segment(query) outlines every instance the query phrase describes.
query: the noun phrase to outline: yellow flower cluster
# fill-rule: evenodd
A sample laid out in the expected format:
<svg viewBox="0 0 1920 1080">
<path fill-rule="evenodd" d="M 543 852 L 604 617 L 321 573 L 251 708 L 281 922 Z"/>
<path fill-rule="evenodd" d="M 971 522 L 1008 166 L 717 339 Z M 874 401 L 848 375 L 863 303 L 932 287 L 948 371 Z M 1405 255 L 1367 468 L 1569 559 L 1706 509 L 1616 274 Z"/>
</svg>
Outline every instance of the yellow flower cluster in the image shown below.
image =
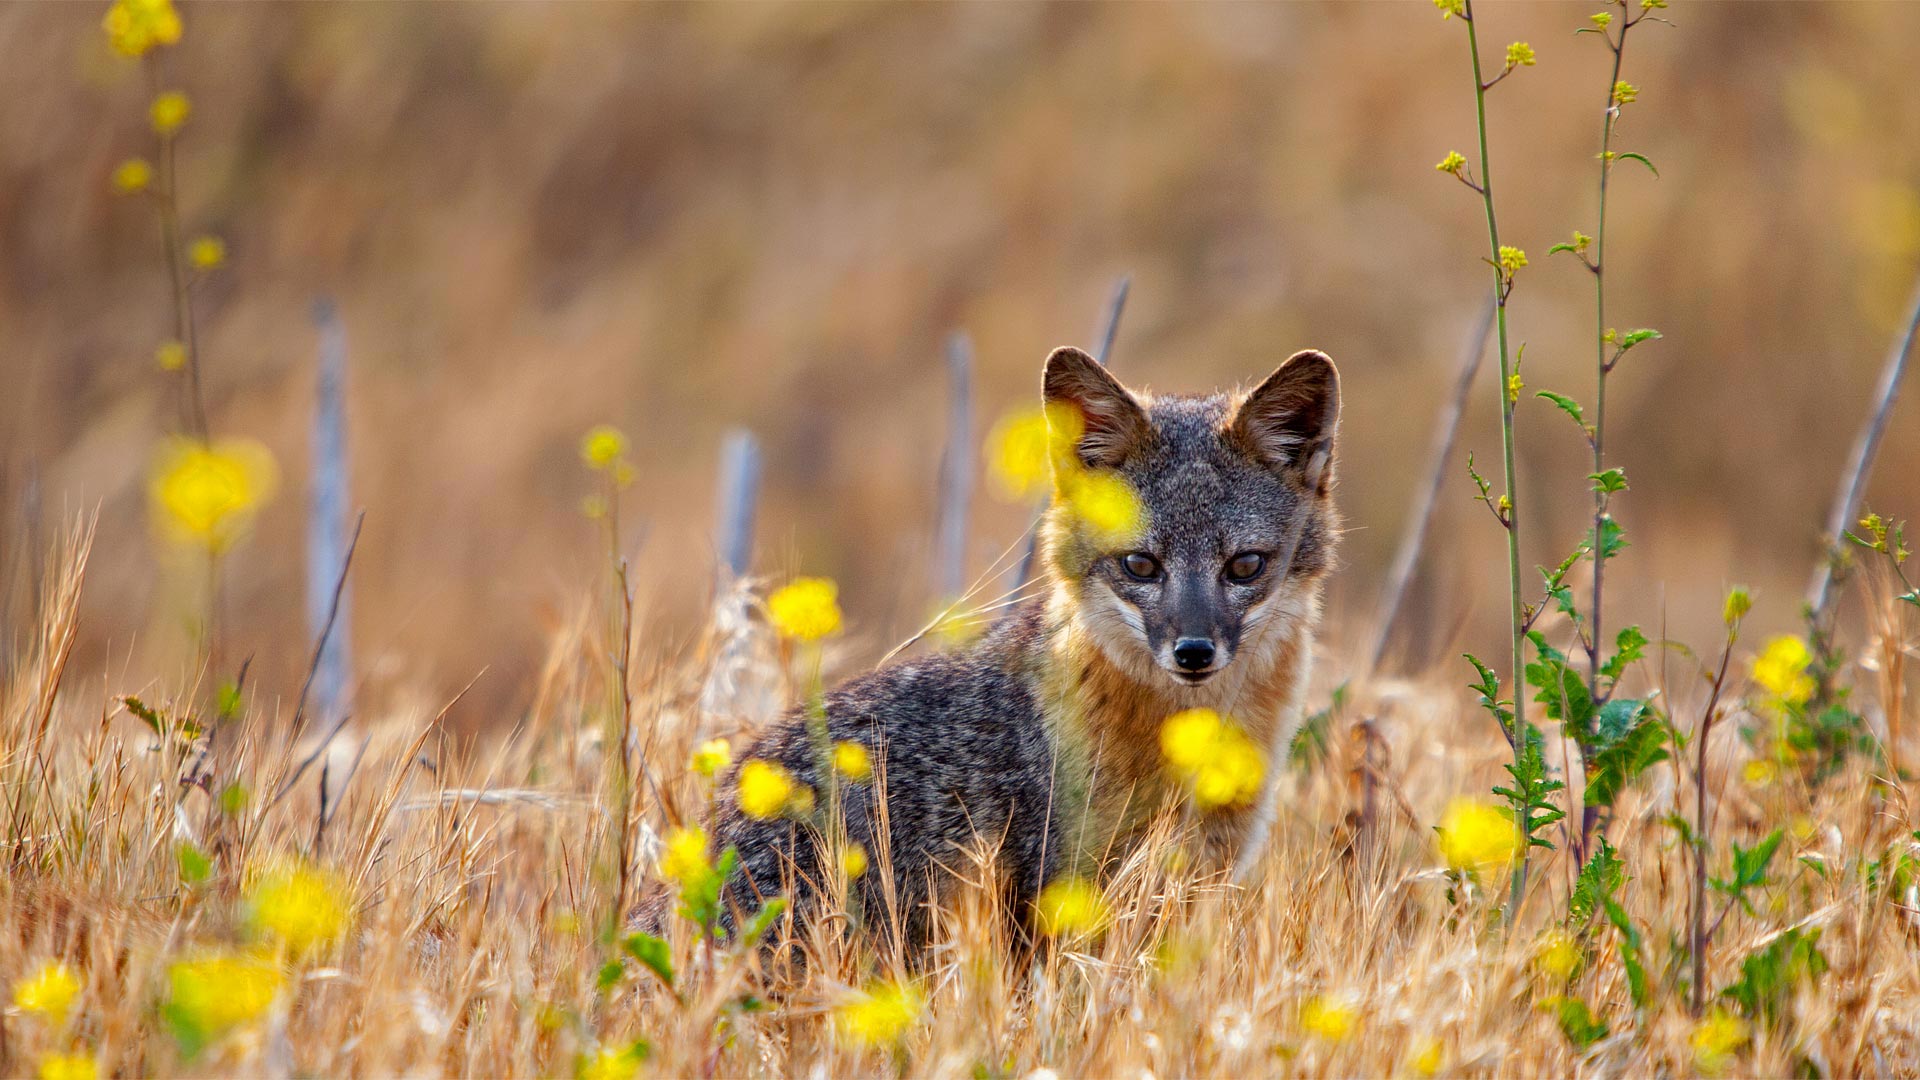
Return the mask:
<svg viewBox="0 0 1920 1080">
<path fill-rule="evenodd" d="M 667 838 L 657 868 L 661 877 L 682 885 L 705 878 L 712 872 L 709 841 L 705 831 L 696 827 L 672 829 Z"/>
<path fill-rule="evenodd" d="M 1302 1005 L 1300 1019 L 1301 1028 L 1310 1035 L 1330 1043 L 1344 1042 L 1356 1031 L 1359 1021 L 1359 1010 L 1352 1002 L 1334 995 L 1315 995 Z"/>
<path fill-rule="evenodd" d="M 767 604 L 769 615 L 775 628 L 782 636 L 803 641 L 816 641 L 840 632 L 842 624 L 842 614 L 837 602 L 837 585 L 832 580 L 818 577 L 799 577 L 769 595 Z"/>
<path fill-rule="evenodd" d="M 187 255 L 190 263 L 195 269 L 205 272 L 219 268 L 226 262 L 226 247 L 224 241 L 215 236 L 199 236 L 189 243 Z"/>
<path fill-rule="evenodd" d="M 149 106 L 150 120 L 155 133 L 169 138 L 183 128 L 191 113 L 191 104 L 185 94 L 178 91 L 166 91 L 157 95 Z"/>
<path fill-rule="evenodd" d="M 69 966 L 57 961 L 47 961 L 32 972 L 18 980 L 13 987 L 12 1000 L 15 1007 L 23 1012 L 39 1016 L 52 1025 L 57 1026 L 64 1022 L 83 986 L 78 974 Z"/>
<path fill-rule="evenodd" d="M 703 777 L 710 778 L 731 763 L 731 746 L 726 738 L 716 738 L 702 743 L 693 753 L 690 760 L 690 766 L 693 771 Z"/>
<path fill-rule="evenodd" d="M 154 47 L 178 43 L 182 32 L 181 20 L 171 0 L 115 0 L 101 23 L 113 48 L 125 56 L 141 57 Z"/>
<path fill-rule="evenodd" d="M 1612 13 L 1603 11 L 1590 16 L 1590 21 L 1598 28 L 1605 30 L 1610 24 L 1612 20 Z"/>
<path fill-rule="evenodd" d="M 1456 15 L 1466 18 L 1466 0 L 1434 0 L 1435 5 L 1442 15 L 1443 20 Z"/>
<path fill-rule="evenodd" d="M 1507 46 L 1505 59 L 1506 67 L 1511 68 L 1523 66 L 1535 66 L 1537 61 L 1535 51 L 1529 43 L 1521 41 L 1516 41 Z"/>
<path fill-rule="evenodd" d="M 580 1059 L 576 1072 L 577 1080 L 631 1080 L 638 1076 L 647 1056 L 647 1045 L 643 1042 L 635 1042 L 623 1047 L 608 1045 L 601 1046 L 591 1054 Z"/>
<path fill-rule="evenodd" d="M 353 915 L 347 884 L 331 873 L 302 863 L 288 863 L 271 869 L 254 882 L 246 895 L 247 923 L 252 933 L 277 945 L 292 957 L 312 957 L 328 951 L 342 939 L 351 927 Z"/>
<path fill-rule="evenodd" d="M 1502 244 L 1498 249 L 1498 265 L 1504 276 L 1510 279 L 1516 274 L 1519 269 L 1529 264 L 1524 250 L 1515 247 Z"/>
<path fill-rule="evenodd" d="M 1076 466 L 1074 448 L 1084 430 L 1082 417 L 1077 410 L 1064 404 L 1051 403 L 1043 408 L 1017 411 L 1002 418 L 989 435 L 987 457 L 989 477 L 1003 496 L 1015 500 L 1029 499 L 1045 491 L 1056 472 Z"/>
<path fill-rule="evenodd" d="M 1131 546 L 1147 529 L 1147 516 L 1143 503 L 1129 482 L 1118 473 L 1110 470 L 1089 471 L 1075 468 L 1058 475 L 1060 493 L 1072 515 L 1096 546 L 1108 549 Z"/>
<path fill-rule="evenodd" d="M 1745 1021 L 1723 1010 L 1718 1009 L 1699 1022 L 1690 1037 L 1696 1066 L 1702 1073 L 1710 1076 L 1720 1073 L 1733 1062 L 1738 1050 L 1748 1041 L 1749 1031 Z"/>
<path fill-rule="evenodd" d="M 1105 930 L 1111 918 L 1110 909 L 1100 889 L 1095 883 L 1080 877 L 1070 877 L 1057 880 L 1047 885 L 1036 900 L 1037 923 L 1043 933 L 1050 936 L 1075 938 L 1095 936 Z"/>
<path fill-rule="evenodd" d="M 613 468 L 626 454 L 628 446 L 624 433 L 612 425 L 602 424 L 591 428 L 582 438 L 579 451 L 583 460 L 593 470 L 604 471 Z"/>
<path fill-rule="evenodd" d="M 40 1060 L 37 1071 L 38 1080 L 96 1080 L 99 1074 L 97 1061 L 93 1057 L 83 1054 L 48 1054 Z"/>
<path fill-rule="evenodd" d="M 1612 94 L 1612 101 L 1617 105 L 1622 105 L 1636 101 L 1638 92 L 1636 87 L 1626 81 L 1617 81 L 1614 86 Z"/>
<path fill-rule="evenodd" d="M 143 159 L 135 158 L 123 162 L 116 167 L 112 175 L 113 186 L 121 193 L 131 195 L 145 191 L 151 184 L 154 174 L 154 170 L 150 163 Z"/>
<path fill-rule="evenodd" d="M 1782 635 L 1771 639 L 1752 665 L 1753 680 L 1783 704 L 1794 706 L 1805 704 L 1816 690 L 1815 678 L 1808 672 L 1812 658 L 1805 642 L 1796 636 Z"/>
<path fill-rule="evenodd" d="M 850 841 L 841 850 L 839 859 L 841 870 L 849 880 L 857 879 L 866 873 L 870 864 L 868 853 L 863 845 Z"/>
<path fill-rule="evenodd" d="M 188 439 L 173 439 L 162 446 L 150 475 L 149 493 L 156 525 L 176 541 L 199 545 L 217 553 L 225 550 L 243 534 L 257 510 L 271 498 L 279 476 L 272 454 L 262 444 L 241 438 L 207 444 Z"/>
<path fill-rule="evenodd" d="M 208 953 L 174 963 L 168 968 L 169 1010 L 176 1021 L 189 1025 L 196 1033 L 208 1038 L 263 1017 L 286 984 L 285 976 L 279 965 L 269 957 L 255 953 Z"/>
<path fill-rule="evenodd" d="M 1574 937 L 1563 930 L 1554 929 L 1544 933 L 1536 944 L 1533 956 L 1534 966 L 1543 974 L 1562 981 L 1572 978 L 1582 962 L 1583 954 L 1578 942 Z"/>
<path fill-rule="evenodd" d="M 767 820 L 787 814 L 804 814 L 811 811 L 813 804 L 812 789 L 798 782 L 788 770 L 779 764 L 755 758 L 744 763 L 737 776 L 737 794 L 740 807 L 748 816 L 760 820 Z"/>
<path fill-rule="evenodd" d="M 1436 170 L 1456 176 L 1460 176 L 1467 163 L 1465 157 L 1457 151 L 1449 151 L 1445 157 L 1435 166 Z"/>
<path fill-rule="evenodd" d="M 835 1009 L 835 1028 L 842 1037 L 871 1046 L 890 1047 L 901 1041 L 918 1023 L 925 1008 L 925 997 L 916 985 L 902 981 L 882 981 L 874 983 Z"/>
<path fill-rule="evenodd" d="M 864 745 L 853 741 L 841 741 L 836 743 L 833 749 L 833 765 L 836 772 L 844 778 L 855 783 L 865 783 L 871 780 L 873 773 L 873 768 L 869 752 Z"/>
<path fill-rule="evenodd" d="M 1197 804 L 1206 810 L 1250 804 L 1260 790 L 1267 764 L 1263 753 L 1238 725 L 1211 709 L 1197 708 L 1174 714 L 1163 724 L 1160 734 L 1161 750 L 1172 772 L 1192 794 Z"/>
<path fill-rule="evenodd" d="M 1467 872 L 1486 872 L 1511 864 L 1519 852 L 1519 838 L 1515 821 L 1498 807 L 1476 800 L 1462 798 L 1451 801 L 1443 816 L 1437 832 L 1441 857 L 1453 870 Z"/>
</svg>

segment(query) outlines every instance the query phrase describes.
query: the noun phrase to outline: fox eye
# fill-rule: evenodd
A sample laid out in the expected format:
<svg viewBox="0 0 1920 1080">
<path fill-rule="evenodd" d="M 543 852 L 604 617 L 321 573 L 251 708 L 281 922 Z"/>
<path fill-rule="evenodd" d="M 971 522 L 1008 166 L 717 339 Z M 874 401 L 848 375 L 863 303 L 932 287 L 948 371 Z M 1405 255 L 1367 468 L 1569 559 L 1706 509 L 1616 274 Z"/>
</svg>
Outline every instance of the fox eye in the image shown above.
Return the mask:
<svg viewBox="0 0 1920 1080">
<path fill-rule="evenodd" d="M 1138 551 L 1121 556 L 1120 561 L 1122 567 L 1129 576 L 1138 581 L 1150 581 L 1159 577 L 1161 568 L 1158 562 L 1150 555 Z"/>
<path fill-rule="evenodd" d="M 1266 567 L 1266 560 L 1263 555 L 1253 552 L 1247 552 L 1236 555 L 1227 563 L 1226 576 L 1231 582 L 1244 583 L 1252 580 L 1260 575 Z"/>
</svg>

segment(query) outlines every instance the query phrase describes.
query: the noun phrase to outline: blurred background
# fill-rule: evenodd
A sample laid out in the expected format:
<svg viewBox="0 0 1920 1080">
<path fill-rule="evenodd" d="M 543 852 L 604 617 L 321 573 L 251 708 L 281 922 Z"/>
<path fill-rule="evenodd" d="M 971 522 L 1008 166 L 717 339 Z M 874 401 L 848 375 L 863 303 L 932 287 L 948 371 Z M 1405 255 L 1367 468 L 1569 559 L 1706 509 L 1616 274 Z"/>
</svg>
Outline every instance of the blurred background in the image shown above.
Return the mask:
<svg viewBox="0 0 1920 1080">
<path fill-rule="evenodd" d="M 755 570 L 836 577 L 852 624 L 843 663 L 867 663 L 925 619 L 936 596 L 932 550 L 948 392 L 941 345 L 957 329 L 976 344 L 976 449 L 995 415 L 1032 403 L 1048 349 L 1092 342 L 1114 280 L 1133 282 L 1112 365 L 1124 380 L 1165 392 L 1254 382 L 1301 346 L 1330 351 L 1345 379 L 1339 496 L 1351 528 L 1330 600 L 1330 678 L 1368 630 L 1382 575 L 1426 466 L 1429 435 L 1489 285 L 1479 202 L 1433 163 L 1475 141 L 1464 29 L 1426 4 L 219 5 L 187 2 L 183 43 L 159 53 L 163 82 L 194 102 L 178 158 L 184 227 L 226 239 L 230 264 L 199 291 L 197 312 L 214 430 L 264 440 L 280 458 L 282 490 L 227 566 L 227 652 L 254 656 L 259 684 L 291 696 L 306 662 L 302 541 L 318 341 L 310 305 L 331 296 L 348 338 L 352 503 L 367 508 L 351 619 L 367 690 L 486 677 L 462 705 L 470 724 L 514 717 L 555 626 L 604 580 L 604 540 L 580 508 L 594 486 L 577 447 L 591 424 L 624 428 L 637 474 L 619 509 L 659 646 L 691 637 L 712 593 L 715 472 L 725 429 L 750 428 L 765 451 Z M 1623 165 L 1610 203 L 1609 321 L 1666 335 L 1632 353 L 1610 386 L 1609 453 L 1633 484 L 1615 505 L 1628 537 L 1608 615 L 1709 641 L 1727 584 L 1755 587 L 1757 630 L 1794 624 L 1828 502 L 1920 264 L 1920 85 L 1912 77 L 1920 4 L 1675 3 L 1668 26 L 1635 29 L 1624 76 L 1640 88 L 1615 145 L 1650 156 L 1661 175 Z M 144 71 L 106 47 L 100 3 L 0 7 L 0 450 L 5 590 L 19 597 L 34 535 L 85 507 L 102 511 L 76 662 L 130 679 L 178 673 L 182 600 L 146 518 L 145 471 L 177 411 L 152 352 L 172 328 L 153 208 L 113 193 L 116 163 L 152 151 Z M 1491 94 L 1490 117 L 1504 240 L 1530 252 L 1511 310 L 1529 387 L 1592 396 L 1592 283 L 1553 243 L 1594 226 L 1596 161 L 1609 56 L 1577 5 L 1494 4 L 1480 15 L 1490 64 L 1508 40 L 1531 41 L 1540 59 Z M 1465 450 L 1498 467 L 1493 361 L 1483 371 L 1396 652 L 1412 665 L 1452 661 L 1462 643 L 1498 653 L 1505 601 L 1503 542 L 1464 478 Z M 1563 415 L 1526 397 L 1520 431 L 1527 564 L 1556 562 L 1587 528 L 1586 448 Z M 1875 510 L 1920 517 L 1920 392 L 1908 387 L 1867 494 Z M 969 532 L 974 574 L 1018 541 L 1031 511 L 981 494 Z"/>
</svg>

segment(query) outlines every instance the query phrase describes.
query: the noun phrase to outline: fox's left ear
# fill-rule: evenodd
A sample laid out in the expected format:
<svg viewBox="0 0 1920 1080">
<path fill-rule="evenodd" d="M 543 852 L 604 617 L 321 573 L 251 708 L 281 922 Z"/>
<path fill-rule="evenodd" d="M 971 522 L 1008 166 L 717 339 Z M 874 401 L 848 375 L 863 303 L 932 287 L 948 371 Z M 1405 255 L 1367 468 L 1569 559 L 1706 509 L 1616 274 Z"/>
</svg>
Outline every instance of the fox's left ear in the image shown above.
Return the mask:
<svg viewBox="0 0 1920 1080">
<path fill-rule="evenodd" d="M 1242 401 L 1234 415 L 1229 430 L 1260 460 L 1274 469 L 1294 473 L 1309 490 L 1325 494 L 1331 485 L 1333 444 L 1338 424 L 1339 402 L 1338 372 L 1329 356 L 1316 350 L 1302 350 L 1288 359 Z"/>
</svg>

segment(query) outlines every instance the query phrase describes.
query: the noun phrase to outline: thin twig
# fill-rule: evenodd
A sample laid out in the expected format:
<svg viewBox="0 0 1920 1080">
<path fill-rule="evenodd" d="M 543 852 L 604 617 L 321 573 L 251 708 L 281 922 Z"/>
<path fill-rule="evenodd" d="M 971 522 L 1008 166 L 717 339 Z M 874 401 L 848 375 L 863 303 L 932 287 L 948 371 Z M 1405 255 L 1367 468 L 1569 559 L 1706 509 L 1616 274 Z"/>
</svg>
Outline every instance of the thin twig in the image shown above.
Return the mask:
<svg viewBox="0 0 1920 1080">
<path fill-rule="evenodd" d="M 303 682 L 291 723 L 291 737 L 298 738 L 304 723 L 306 705 L 329 637 L 339 614 L 342 597 L 366 513 L 364 509 L 358 514 L 331 597 L 326 618 L 315 644 L 307 673 Z"/>
</svg>

